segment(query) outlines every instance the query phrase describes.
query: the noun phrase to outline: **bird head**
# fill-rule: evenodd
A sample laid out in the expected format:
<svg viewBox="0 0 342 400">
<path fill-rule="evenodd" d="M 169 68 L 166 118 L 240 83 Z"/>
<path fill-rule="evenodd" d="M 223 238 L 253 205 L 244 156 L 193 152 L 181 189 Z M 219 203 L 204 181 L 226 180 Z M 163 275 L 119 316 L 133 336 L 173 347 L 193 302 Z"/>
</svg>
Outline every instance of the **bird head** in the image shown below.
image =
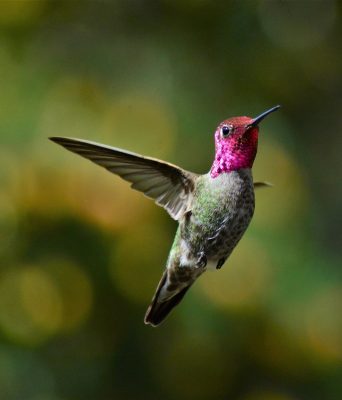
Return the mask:
<svg viewBox="0 0 342 400">
<path fill-rule="evenodd" d="M 215 132 L 215 159 L 210 174 L 214 178 L 223 173 L 245 168 L 252 168 L 257 151 L 259 127 L 259 123 L 269 114 L 279 109 L 279 105 L 266 111 L 254 118 L 244 116 L 229 118 L 220 123 Z"/>
</svg>

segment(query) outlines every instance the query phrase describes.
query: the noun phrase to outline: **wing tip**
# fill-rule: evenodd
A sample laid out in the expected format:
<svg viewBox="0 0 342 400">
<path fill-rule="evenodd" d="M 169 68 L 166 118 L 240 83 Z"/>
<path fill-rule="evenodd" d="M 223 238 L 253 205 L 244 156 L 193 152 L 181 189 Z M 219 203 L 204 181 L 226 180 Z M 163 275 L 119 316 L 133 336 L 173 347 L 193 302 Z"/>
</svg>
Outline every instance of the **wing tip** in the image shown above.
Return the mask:
<svg viewBox="0 0 342 400">
<path fill-rule="evenodd" d="M 50 136 L 52 137 L 48 137 L 49 140 L 70 150 L 71 148 L 77 145 L 89 145 L 87 142 L 81 139 L 74 138 L 68 137 Z"/>
<path fill-rule="evenodd" d="M 49 138 L 48 136 L 48 139 L 54 142 L 70 141 L 79 140 L 81 139 L 78 139 L 67 137 L 54 136 L 50 136 Z"/>
<path fill-rule="evenodd" d="M 49 140 L 55 143 L 60 145 L 64 145 L 65 143 L 69 143 L 73 141 L 73 139 L 72 138 L 64 137 L 52 136 L 47 138 L 49 139 Z"/>
</svg>

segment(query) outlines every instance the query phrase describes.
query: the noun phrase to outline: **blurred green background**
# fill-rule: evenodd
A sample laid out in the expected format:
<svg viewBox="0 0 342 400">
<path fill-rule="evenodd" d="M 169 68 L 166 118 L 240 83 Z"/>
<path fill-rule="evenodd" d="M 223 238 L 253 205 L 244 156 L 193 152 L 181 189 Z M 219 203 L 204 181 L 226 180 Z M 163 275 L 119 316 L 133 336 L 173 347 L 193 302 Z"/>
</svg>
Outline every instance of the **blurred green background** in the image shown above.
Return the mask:
<svg viewBox="0 0 342 400">
<path fill-rule="evenodd" d="M 0 400 L 220 399 L 245 400 L 333 400 L 342 398 L 341 183 L 341 3 L 337 1 L 240 1 L 178 0 L 52 1 L 0 1 Z M 255 179 L 271 181 L 276 187 L 258 191 L 253 223 L 228 262 L 219 273 L 207 273 L 191 290 L 181 305 L 158 330 L 143 325 L 143 317 L 163 269 L 177 224 L 163 210 L 111 174 L 49 142 L 47 136 L 62 135 L 93 140 L 173 162 L 187 169 L 203 173 L 210 169 L 214 151 L 213 132 L 220 121 L 236 114 L 253 116 L 278 103 L 284 107 L 263 122 L 254 172 Z"/>
</svg>

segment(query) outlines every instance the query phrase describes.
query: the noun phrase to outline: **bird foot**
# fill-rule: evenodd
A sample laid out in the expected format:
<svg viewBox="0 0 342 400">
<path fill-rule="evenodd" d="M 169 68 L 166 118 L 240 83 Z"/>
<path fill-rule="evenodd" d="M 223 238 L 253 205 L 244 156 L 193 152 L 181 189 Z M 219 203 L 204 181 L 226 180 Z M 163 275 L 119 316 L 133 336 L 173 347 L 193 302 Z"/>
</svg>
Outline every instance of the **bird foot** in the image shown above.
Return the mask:
<svg viewBox="0 0 342 400">
<path fill-rule="evenodd" d="M 217 264 L 216 269 L 221 269 L 221 268 L 224 264 L 226 260 L 226 258 L 223 258 L 219 259 L 219 260 Z"/>
</svg>

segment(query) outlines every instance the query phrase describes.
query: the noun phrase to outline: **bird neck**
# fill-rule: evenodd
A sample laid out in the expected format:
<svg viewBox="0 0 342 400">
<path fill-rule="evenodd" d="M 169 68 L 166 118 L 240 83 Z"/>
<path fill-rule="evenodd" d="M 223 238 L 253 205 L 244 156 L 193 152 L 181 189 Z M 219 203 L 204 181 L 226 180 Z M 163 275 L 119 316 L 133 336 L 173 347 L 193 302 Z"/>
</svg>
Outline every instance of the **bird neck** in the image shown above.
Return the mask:
<svg viewBox="0 0 342 400">
<path fill-rule="evenodd" d="M 223 173 L 227 173 L 241 169 L 252 168 L 256 154 L 257 150 L 256 146 L 249 146 L 240 148 L 232 144 L 225 142 L 221 141 L 216 144 L 216 151 L 215 158 L 210 171 L 211 178 L 215 178 Z"/>
</svg>

